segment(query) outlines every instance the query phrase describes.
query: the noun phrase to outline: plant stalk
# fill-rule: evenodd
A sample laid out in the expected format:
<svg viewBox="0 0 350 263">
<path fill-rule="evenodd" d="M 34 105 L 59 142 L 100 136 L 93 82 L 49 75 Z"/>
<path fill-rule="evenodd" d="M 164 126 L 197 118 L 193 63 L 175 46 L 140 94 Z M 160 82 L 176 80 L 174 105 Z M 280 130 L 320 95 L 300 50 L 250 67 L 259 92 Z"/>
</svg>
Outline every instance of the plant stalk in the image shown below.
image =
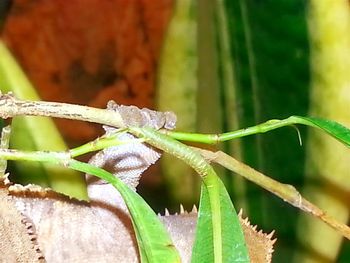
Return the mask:
<svg viewBox="0 0 350 263">
<path fill-rule="evenodd" d="M 234 158 L 220 151 L 216 152 L 196 148 L 208 161 L 215 162 L 232 171 L 242 176 L 248 180 L 258 185 L 281 198 L 292 205 L 318 218 L 339 232 L 345 237 L 350 240 L 350 229 L 346 224 L 341 223 L 318 207 L 301 196 L 301 194 L 291 185 L 280 183 L 248 166 L 240 162 Z"/>
</svg>

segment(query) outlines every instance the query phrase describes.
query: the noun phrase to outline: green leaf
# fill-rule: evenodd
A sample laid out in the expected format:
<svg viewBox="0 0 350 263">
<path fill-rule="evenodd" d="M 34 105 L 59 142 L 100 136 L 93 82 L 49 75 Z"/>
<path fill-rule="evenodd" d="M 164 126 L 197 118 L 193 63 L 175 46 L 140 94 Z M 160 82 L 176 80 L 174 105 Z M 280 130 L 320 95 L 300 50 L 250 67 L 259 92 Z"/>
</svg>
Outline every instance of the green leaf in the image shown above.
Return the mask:
<svg viewBox="0 0 350 263">
<path fill-rule="evenodd" d="M 291 118 L 295 120 L 300 124 L 302 124 L 315 127 L 320 129 L 324 131 L 336 139 L 349 147 L 350 147 L 350 130 L 344 126 L 334 121 L 329 120 L 320 118 L 310 117 L 292 116 Z"/>
<path fill-rule="evenodd" d="M 26 116 L 24 117 L 15 117 L 12 124 L 11 147 L 30 151 L 39 150 L 49 150 L 62 151 L 67 150 L 65 143 L 51 118 Z M 54 190 L 79 199 L 88 199 L 85 183 L 83 177 L 75 171 L 65 169 L 61 167 L 57 167 L 47 163 L 40 163 L 16 162 L 17 173 L 22 174 L 25 183 L 35 183 L 44 186 L 50 186 Z M 3 42 L 0 41 L 0 90 L 3 92 L 12 92 L 18 98 L 29 100 L 41 100 L 36 91 L 16 61 Z"/>
<path fill-rule="evenodd" d="M 160 221 L 157 216 L 149 206 L 137 193 L 133 191 L 118 178 L 104 170 L 93 166 L 89 164 L 80 162 L 72 159 L 68 164 L 68 167 L 86 173 L 94 175 L 106 181 L 114 186 L 119 191 L 127 206 L 131 216 L 138 243 L 142 263 L 153 262 L 168 263 L 180 262 L 180 257 L 178 252 L 173 244 L 169 235 Z"/>
<path fill-rule="evenodd" d="M 210 196 L 207 187 L 202 183 L 201 201 L 200 199 L 199 215 L 196 232 L 196 237 L 192 255 L 192 263 L 201 262 L 217 262 L 214 257 L 215 243 L 219 242 L 222 243 L 222 258 L 218 261 L 223 262 L 250 262 L 248 253 L 241 225 L 230 198 L 223 184 L 220 179 L 216 177 L 217 184 L 216 185 L 219 191 L 220 200 L 221 222 L 212 222 L 212 211 L 210 203 Z M 213 231 L 213 224 L 221 224 L 221 240 L 214 240 Z"/>
</svg>

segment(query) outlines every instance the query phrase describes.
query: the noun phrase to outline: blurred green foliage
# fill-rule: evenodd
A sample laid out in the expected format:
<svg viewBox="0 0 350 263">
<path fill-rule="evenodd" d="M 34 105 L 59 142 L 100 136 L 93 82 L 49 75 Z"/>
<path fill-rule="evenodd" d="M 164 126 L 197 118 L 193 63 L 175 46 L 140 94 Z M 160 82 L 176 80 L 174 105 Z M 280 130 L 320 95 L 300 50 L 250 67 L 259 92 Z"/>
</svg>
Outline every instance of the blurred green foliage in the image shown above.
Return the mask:
<svg viewBox="0 0 350 263">
<path fill-rule="evenodd" d="M 285 0 L 287 1 L 271 0 L 267 1 L 247 0 L 229 1 L 225 2 L 230 19 L 232 59 L 235 65 L 236 85 L 239 108 L 239 124 L 241 128 L 275 118 L 284 118 L 292 114 L 307 116 L 309 96 L 309 49 L 306 16 L 306 1 Z M 305 149 L 299 145 L 296 133 L 293 129 L 283 129 L 275 132 L 242 139 L 242 160 L 248 164 L 269 176 L 282 182 L 291 184 L 300 189 L 303 180 Z M 266 231 L 275 229 L 278 240 L 274 257 L 274 262 L 288 262 L 295 250 L 296 236 L 295 230 L 299 211 L 258 187 L 248 183 L 246 189 L 247 214 L 252 222 Z M 305 129 L 301 128 L 302 140 L 306 141 Z"/>
</svg>

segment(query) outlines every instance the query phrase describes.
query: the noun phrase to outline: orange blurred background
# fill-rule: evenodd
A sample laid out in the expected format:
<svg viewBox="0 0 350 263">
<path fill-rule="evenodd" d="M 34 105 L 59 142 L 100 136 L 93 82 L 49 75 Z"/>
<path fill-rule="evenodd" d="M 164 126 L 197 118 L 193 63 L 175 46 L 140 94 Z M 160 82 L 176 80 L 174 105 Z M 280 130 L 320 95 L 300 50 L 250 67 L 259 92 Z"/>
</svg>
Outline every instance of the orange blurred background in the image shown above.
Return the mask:
<svg viewBox="0 0 350 263">
<path fill-rule="evenodd" d="M 164 33 L 171 15 L 172 5 L 173 0 L 70 0 L 35 1 L 29 0 L 15 0 L 11 9 L 2 33 L 5 41 L 31 80 L 43 100 L 64 102 L 80 104 L 104 108 L 108 100 L 112 99 L 121 104 L 131 104 L 144 107 L 153 107 L 155 87 L 155 73 Z M 74 146 L 93 139 L 99 135 L 101 127 L 83 123 L 60 119 L 55 121 L 70 146 Z"/>
</svg>

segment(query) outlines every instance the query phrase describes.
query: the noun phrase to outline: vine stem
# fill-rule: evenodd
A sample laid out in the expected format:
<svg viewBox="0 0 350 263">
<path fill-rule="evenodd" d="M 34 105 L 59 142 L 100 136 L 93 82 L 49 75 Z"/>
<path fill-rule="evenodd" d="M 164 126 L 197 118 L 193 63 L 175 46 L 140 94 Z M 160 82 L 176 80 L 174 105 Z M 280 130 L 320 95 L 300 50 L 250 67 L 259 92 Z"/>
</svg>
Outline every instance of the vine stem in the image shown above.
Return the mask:
<svg viewBox="0 0 350 263">
<path fill-rule="evenodd" d="M 70 156 L 73 158 L 87 153 L 104 149 L 109 147 L 116 146 L 129 143 L 138 142 L 144 142 L 144 140 L 142 139 L 134 138 L 136 139 L 124 140 L 120 140 L 117 136 L 123 133 L 125 133 L 128 131 L 125 129 L 124 129 L 116 131 L 113 135 L 99 137 L 93 141 L 91 141 L 87 143 L 77 147 L 69 150 Z"/>
<path fill-rule="evenodd" d="M 219 134 L 210 134 L 194 133 L 190 133 L 171 131 L 166 131 L 166 134 L 171 137 L 178 140 L 197 142 L 209 144 L 215 144 L 219 142 L 227 141 L 243 137 L 260 133 L 265 133 L 275 129 L 296 124 L 301 124 L 301 121 L 292 116 L 285 119 L 280 120 L 276 119 L 270 120 L 260 124 L 246 128 L 241 129 L 230 132 Z"/>
</svg>

